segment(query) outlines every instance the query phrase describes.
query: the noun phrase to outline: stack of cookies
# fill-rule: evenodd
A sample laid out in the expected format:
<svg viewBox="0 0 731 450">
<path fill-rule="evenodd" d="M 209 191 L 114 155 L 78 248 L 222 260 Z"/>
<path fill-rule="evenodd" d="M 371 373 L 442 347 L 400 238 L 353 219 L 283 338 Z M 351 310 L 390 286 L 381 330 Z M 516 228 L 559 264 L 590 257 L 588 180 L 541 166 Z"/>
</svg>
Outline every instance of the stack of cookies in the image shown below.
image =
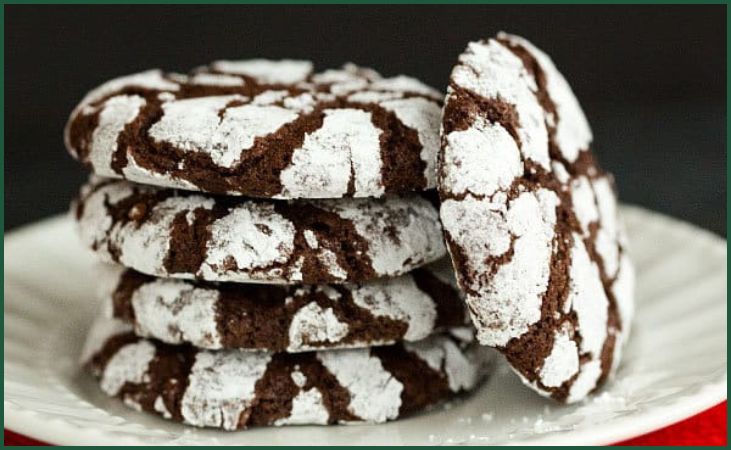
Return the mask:
<svg viewBox="0 0 731 450">
<path fill-rule="evenodd" d="M 452 70 L 443 107 L 441 94 L 410 77 L 382 78 L 378 73 L 350 65 L 316 74 L 305 61 L 220 61 L 184 75 L 151 71 L 113 80 L 92 91 L 73 112 L 65 133 L 68 150 L 95 173 L 75 203 L 74 212 L 82 241 L 107 263 L 99 280 L 104 313 L 91 331 L 82 359 L 100 379 L 102 389 L 133 407 L 193 425 L 235 429 L 255 425 L 312 424 L 386 421 L 476 387 L 486 373 L 487 357 L 476 345 L 497 349 L 524 383 L 539 394 L 567 403 L 578 401 L 600 388 L 618 366 L 633 314 L 633 272 L 619 215 L 613 177 L 599 166 L 591 150 L 592 132 L 576 97 L 549 57 L 523 38 L 502 33 L 497 37 L 470 43 Z M 436 188 L 440 197 L 431 201 L 421 193 Z M 474 327 L 464 327 L 468 314 Z"/>
<path fill-rule="evenodd" d="M 476 387 L 487 371 L 485 352 L 476 348 L 464 306 L 446 252 L 436 206 L 420 193 L 435 188 L 442 94 L 409 77 L 384 78 L 372 70 L 350 66 L 315 74 L 309 61 L 218 61 L 184 75 L 154 70 L 112 80 L 91 91 L 73 111 L 65 132 L 67 149 L 94 173 L 72 206 L 81 240 L 104 262 L 98 281 L 103 313 L 91 330 L 81 359 L 100 380 L 102 390 L 132 407 L 195 426 L 237 429 L 255 425 L 326 424 L 353 422 L 385 422 Z"/>
</svg>

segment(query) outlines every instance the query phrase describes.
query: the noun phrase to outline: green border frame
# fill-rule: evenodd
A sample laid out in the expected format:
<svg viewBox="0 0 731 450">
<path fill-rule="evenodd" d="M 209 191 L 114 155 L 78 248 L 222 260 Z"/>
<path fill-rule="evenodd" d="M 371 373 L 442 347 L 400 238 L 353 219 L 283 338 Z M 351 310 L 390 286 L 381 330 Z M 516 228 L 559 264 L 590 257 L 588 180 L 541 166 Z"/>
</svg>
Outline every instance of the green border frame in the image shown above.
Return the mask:
<svg viewBox="0 0 731 450">
<path fill-rule="evenodd" d="M 637 1 L 623 0 L 597 0 L 593 1 L 567 0 L 500 0 L 496 1 L 474 0 L 465 0 L 455 3 L 437 0 L 394 0 L 390 1 L 376 0 L 354 0 L 350 1 L 334 0 L 321 0 L 311 1 L 297 0 L 273 1 L 251 0 L 216 0 L 209 2 L 198 0 L 156 0 L 152 1 L 138 0 L 121 1 L 117 0 L 103 0 L 99 1 L 83 0 L 0 0 L 0 26 L 2 30 L 0 54 L 0 60 L 5 68 L 5 5 L 76 5 L 80 4 L 91 5 L 109 4 L 114 5 L 175 5 L 188 4 L 211 5 L 230 5 L 234 4 L 249 5 L 265 4 L 270 5 L 302 5 L 319 4 L 323 5 L 376 4 L 420 5 L 431 4 L 467 5 L 472 4 L 511 5 L 555 5 L 560 4 L 567 5 L 672 5 L 676 4 L 711 5 L 726 5 L 726 42 L 727 46 L 726 51 L 727 58 L 726 69 L 726 97 L 727 129 L 728 131 L 728 111 L 731 104 L 728 93 L 729 87 L 729 70 L 731 66 L 729 62 L 729 42 L 728 25 L 731 18 L 731 12 L 728 7 L 728 0 L 702 0 L 698 1 L 678 0 L 641 0 Z M 0 147 L 3 157 L 0 163 L 2 170 L 0 174 L 3 208 L 0 212 L 0 222 L 4 229 L 5 173 L 4 155 L 5 145 L 5 78 L 5 70 L 0 73 L 0 83 L 3 89 L 0 93 L 0 102 L 3 106 L 1 116 L 0 132 L 2 139 Z M 726 145 L 727 161 L 727 186 L 728 184 L 728 175 L 731 164 L 728 159 L 729 144 L 727 139 Z M 726 205 L 727 227 L 728 233 L 729 205 L 729 198 L 727 192 Z M 4 434 L 0 443 L 5 447 Z M 0 415 L 4 420 L 4 410 Z M 479 446 L 485 449 L 489 446 Z M 2 278 L 4 285 L 4 272 Z M 4 305 L 4 292 L 2 299 Z M 4 382 L 2 389 L 4 395 Z M 4 332 L 4 320 L 2 327 Z M 4 370 L 4 358 L 2 364 Z"/>
<path fill-rule="evenodd" d="M 442 0 L 394 0 L 390 1 L 378 0 L 353 0 L 349 1 L 337 0 L 317 0 L 313 1 L 299 0 L 272 1 L 256 0 L 214 0 L 209 2 L 198 0 L 156 0 L 152 1 L 138 0 L 121 1 L 117 0 L 92 1 L 88 0 L 1 0 L 2 4 L 46 5 L 57 4 L 63 5 L 82 4 L 155 5 L 197 4 L 202 5 L 217 5 L 238 4 L 253 5 L 257 4 L 272 5 L 288 4 L 305 5 L 320 4 L 324 5 L 377 4 L 400 4 L 411 5 L 434 4 L 464 5 L 475 4 L 508 5 L 533 5 L 537 4 L 554 5 L 562 4 L 575 5 L 593 5 L 597 4 L 622 5 L 638 5 L 645 4 L 654 5 L 687 4 L 701 5 L 706 4 L 728 4 L 727 0 L 701 0 L 697 1 L 679 0 L 596 0 L 592 1 L 570 0 L 499 0 L 495 1 L 483 0 L 464 0 L 456 2 L 450 2 Z"/>
</svg>

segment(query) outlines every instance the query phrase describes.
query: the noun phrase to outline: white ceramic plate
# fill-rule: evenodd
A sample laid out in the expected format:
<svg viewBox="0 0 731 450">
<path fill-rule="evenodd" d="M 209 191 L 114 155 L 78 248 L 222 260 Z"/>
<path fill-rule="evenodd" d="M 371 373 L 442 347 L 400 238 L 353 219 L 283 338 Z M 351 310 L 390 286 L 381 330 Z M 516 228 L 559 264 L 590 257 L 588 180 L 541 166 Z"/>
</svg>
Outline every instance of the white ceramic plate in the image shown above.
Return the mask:
<svg viewBox="0 0 731 450">
<path fill-rule="evenodd" d="M 473 396 L 409 418 L 383 425 L 265 428 L 236 432 L 224 432 L 190 428 L 130 410 L 100 393 L 95 382 L 76 366 L 82 340 L 96 307 L 93 295 L 92 257 L 77 242 L 67 217 L 51 218 L 5 236 L 4 397 L 5 427 L 34 438 L 57 444 L 371 444 L 517 444 L 607 444 L 642 434 L 698 413 L 726 398 L 726 241 L 696 227 L 635 207 L 623 208 L 638 274 L 637 314 L 630 343 L 617 376 L 601 393 L 579 405 L 559 406 L 526 389 L 504 366 Z"/>
</svg>

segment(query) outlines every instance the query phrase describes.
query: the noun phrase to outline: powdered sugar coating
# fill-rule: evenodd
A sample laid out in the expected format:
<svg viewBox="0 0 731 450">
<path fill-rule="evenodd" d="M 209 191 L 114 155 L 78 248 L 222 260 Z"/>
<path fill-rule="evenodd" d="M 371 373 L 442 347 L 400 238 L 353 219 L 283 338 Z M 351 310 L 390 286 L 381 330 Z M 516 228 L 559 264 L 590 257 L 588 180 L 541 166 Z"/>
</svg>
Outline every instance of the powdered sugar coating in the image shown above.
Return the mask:
<svg viewBox="0 0 731 450">
<path fill-rule="evenodd" d="M 98 125 L 93 132 L 89 160 L 95 172 L 102 174 L 109 172 L 112 165 L 112 154 L 106 150 L 117 146 L 118 135 L 122 132 L 125 126 L 136 118 L 140 110 L 146 103 L 143 98 L 135 95 L 123 95 L 112 98 L 103 105 L 99 114 Z"/>
<path fill-rule="evenodd" d="M 433 299 L 424 292 L 418 289 L 413 279 L 407 275 L 394 279 L 383 281 L 377 281 L 354 288 L 351 295 L 355 304 L 367 310 L 375 316 L 391 318 L 408 324 L 407 330 L 403 337 L 406 341 L 414 341 L 429 335 L 434 328 L 437 315 L 436 306 Z"/>
<path fill-rule="evenodd" d="M 549 356 L 545 358 L 540 373 L 540 379 L 543 385 L 550 387 L 559 387 L 577 373 L 579 369 L 579 352 L 576 344 L 570 337 L 567 329 L 563 329 L 555 333 L 553 348 Z"/>
<path fill-rule="evenodd" d="M 155 347 L 148 342 L 144 341 L 136 343 L 128 344 L 121 348 L 110 360 L 107 364 L 103 373 L 100 384 L 102 390 L 110 396 L 115 396 L 126 383 L 139 383 L 143 382 L 148 371 L 149 365 L 155 355 Z"/>
<path fill-rule="evenodd" d="M 507 190 L 513 182 L 522 172 L 522 165 L 520 151 L 515 141 L 505 128 L 498 124 L 486 123 L 482 118 L 478 118 L 474 125 L 466 130 L 456 131 L 447 135 L 442 156 L 443 178 L 442 184 L 448 185 L 455 194 L 492 195 L 499 190 Z"/>
<path fill-rule="evenodd" d="M 297 351 L 317 344 L 337 342 L 346 336 L 348 332 L 348 324 L 340 322 L 333 312 L 333 308 L 328 308 L 324 309 L 313 301 L 297 311 L 292 320 L 289 333 L 290 351 Z"/>
<path fill-rule="evenodd" d="M 388 78 L 382 78 L 374 76 L 370 88 L 377 91 L 405 92 L 422 94 L 431 98 L 439 98 L 444 94 L 424 84 L 415 78 L 403 75 L 399 75 Z"/>
<path fill-rule="evenodd" d="M 358 199 L 327 201 L 296 205 L 281 203 L 243 200 L 226 204 L 224 213 L 214 213 L 216 198 L 199 195 L 184 195 L 147 186 L 131 185 L 123 181 L 93 181 L 94 186 L 85 187 L 78 202 L 78 230 L 84 243 L 105 261 L 115 261 L 141 272 L 157 276 L 181 278 L 201 278 L 212 281 L 266 282 L 290 284 L 359 281 L 385 276 L 395 276 L 435 260 L 445 254 L 436 211 L 427 200 L 417 197 L 396 197 L 380 200 Z M 296 242 L 295 237 L 311 228 L 305 223 L 310 218 L 298 216 L 297 208 L 308 204 L 314 209 L 309 213 L 336 214 L 338 226 L 354 230 L 355 236 L 367 245 L 367 253 L 348 255 L 335 236 L 323 235 L 316 248 Z M 190 248 L 206 248 L 194 267 L 171 268 L 170 254 L 185 257 Z M 175 229 L 199 227 L 204 220 L 206 233 L 192 236 L 202 242 L 192 244 L 185 241 L 187 234 L 177 235 Z M 308 260 L 316 259 L 328 269 L 326 273 L 303 272 L 303 263 Z M 362 265 L 356 279 L 345 264 Z"/>
<path fill-rule="evenodd" d="M 555 138 L 562 154 L 570 163 L 575 161 L 580 151 L 588 149 L 593 137 L 589 124 L 577 99 L 563 75 L 557 70 L 550 57 L 524 38 L 506 33 L 499 33 L 498 37 L 520 45 L 531 53 L 541 66 L 546 78 L 546 88 L 556 108 L 559 121 L 554 117 L 550 119 L 556 123 L 556 134 Z"/>
<path fill-rule="evenodd" d="M 347 272 L 341 267 L 337 261 L 337 255 L 332 251 L 319 245 L 319 242 L 316 236 L 312 230 L 307 229 L 303 233 L 306 242 L 309 248 L 317 252 L 319 262 L 328 269 L 328 273 L 336 279 L 347 279 Z"/>
<path fill-rule="evenodd" d="M 423 354 L 439 354 L 442 362 L 439 366 L 432 363 L 419 364 L 421 356 L 397 346 L 376 351 L 368 349 L 319 352 L 297 355 L 225 351 L 211 352 L 182 347 L 167 347 L 155 341 L 135 338 L 123 333 L 108 338 L 94 346 L 105 349 L 93 355 L 89 367 L 101 378 L 108 394 L 119 397 L 129 406 L 191 425 L 233 430 L 253 425 L 322 424 L 360 422 L 378 423 L 399 417 L 402 412 L 420 410 L 455 393 L 473 389 L 489 370 L 488 355 L 473 346 L 465 347 L 446 337 L 435 337 L 419 343 Z M 105 384 L 111 378 L 124 381 L 124 391 Z M 113 339 L 132 340 L 131 344 L 116 348 Z M 439 385 L 426 387 L 425 380 Z M 269 384 L 276 380 L 279 389 Z M 404 359 L 411 362 L 403 366 Z"/>
<path fill-rule="evenodd" d="M 374 71 L 350 65 L 313 75 L 311 62 L 290 60 L 274 61 L 257 59 L 245 61 L 218 61 L 187 75 L 150 71 L 114 80 L 91 92 L 73 112 L 65 131 L 66 146 L 76 158 L 88 163 L 97 174 L 113 178 L 125 178 L 139 183 L 225 194 L 287 199 L 295 198 L 381 197 L 386 194 L 403 193 L 435 187 L 434 167 L 438 147 L 439 93 L 415 79 L 403 76 L 384 78 Z M 424 168 L 418 172 L 410 170 L 418 165 Z"/>
<path fill-rule="evenodd" d="M 194 84 L 198 85 L 221 86 L 241 86 L 245 84 L 245 82 L 241 77 L 220 74 L 198 73 L 188 78 L 182 77 L 177 80 L 180 82 L 184 82 L 188 81 Z"/>
<path fill-rule="evenodd" d="M 601 282 L 598 268 L 590 259 L 583 242 L 575 235 L 574 240 L 574 246 L 571 251 L 572 262 L 570 272 L 571 281 L 569 294 L 567 300 L 571 310 L 577 314 L 578 320 L 578 331 L 581 335 L 580 347 L 583 353 L 588 353 L 593 358 L 599 358 L 608 332 L 607 325 L 607 315 L 608 301 Z"/>
<path fill-rule="evenodd" d="M 438 135 L 433 131 L 438 130 L 441 117 L 441 109 L 434 101 L 419 97 L 410 97 L 399 99 L 392 99 L 379 102 L 381 106 L 392 112 L 407 126 L 417 131 L 422 148 L 420 155 L 422 160 L 425 164 L 424 175 L 427 181 L 427 186 L 435 186 L 435 170 L 436 154 L 439 144 Z"/>
<path fill-rule="evenodd" d="M 287 262 L 294 249 L 295 228 L 291 222 L 276 212 L 272 204 L 251 203 L 247 202 L 234 209 L 224 217 L 215 221 L 211 226 L 211 237 L 208 244 L 206 257 L 201 269 L 204 278 L 212 280 L 234 278 L 239 271 L 247 271 Z M 224 269 L 228 260 L 233 260 L 235 265 L 233 270 Z M 226 272 L 235 272 L 230 277 Z"/>
<path fill-rule="evenodd" d="M 473 348 L 466 351 L 458 347 L 454 341 L 445 339 L 443 345 L 445 352 L 445 356 L 443 365 L 443 369 L 447 377 L 450 390 L 454 392 L 458 392 L 462 390 L 470 390 L 476 387 L 479 383 L 481 379 L 481 372 L 485 366 L 489 365 L 491 359 L 490 355 Z M 479 361 L 476 367 L 474 360 Z"/>
<path fill-rule="evenodd" d="M 340 384 L 350 392 L 349 411 L 363 420 L 371 422 L 383 422 L 397 418 L 401 403 L 401 393 L 404 386 L 384 368 L 379 358 L 369 354 L 367 350 L 342 350 L 337 352 L 319 352 L 317 356 L 319 360 L 336 378 Z"/>
<path fill-rule="evenodd" d="M 452 240 L 467 256 L 467 270 L 476 275 L 462 281 L 468 304 L 477 317 L 478 338 L 484 345 L 503 346 L 511 339 L 521 336 L 541 317 L 542 296 L 548 287 L 549 269 L 556 218 L 555 211 L 558 201 L 553 191 L 541 190 L 535 193 L 522 193 L 506 207 L 469 197 L 462 201 L 447 200 L 442 204 L 441 215 L 444 226 Z M 510 251 L 512 255 L 509 261 L 499 266 L 496 272 L 487 280 L 479 274 L 490 273 L 488 258 L 498 258 Z"/>
<path fill-rule="evenodd" d="M 172 415 L 165 404 L 164 401 L 161 396 L 157 396 L 155 400 L 154 407 L 155 411 L 159 413 L 163 418 L 168 419 L 172 418 Z"/>
<path fill-rule="evenodd" d="M 443 94 L 412 77 L 401 75 L 387 78 L 383 78 L 379 73 L 372 69 L 360 67 L 352 63 L 346 63 L 339 69 L 330 69 L 314 74 L 309 81 L 313 85 L 321 88 L 326 87 L 328 92 L 341 96 L 348 94 L 359 96 L 365 94 L 366 96 L 382 94 L 387 96 L 382 98 L 394 98 L 393 95 L 400 96 L 406 94 L 423 96 L 436 100 L 440 100 Z"/>
<path fill-rule="evenodd" d="M 107 81 L 87 94 L 80 103 L 77 109 L 86 107 L 116 92 L 121 91 L 127 88 L 135 87 L 154 90 L 167 91 L 177 91 L 179 88 L 178 84 L 166 79 L 162 71 L 158 69 L 153 69 L 147 71 L 120 77 Z"/>
<path fill-rule="evenodd" d="M 443 201 L 440 211 L 440 217 L 443 225 L 450 239 L 454 240 L 459 246 L 465 248 L 465 255 L 469 269 L 475 271 L 485 271 L 487 260 L 482 253 L 489 255 L 499 255 L 504 254 L 510 249 L 510 238 L 508 228 L 503 222 L 501 211 L 506 208 L 498 204 L 490 203 L 469 196 L 459 201 L 451 199 Z"/>
<path fill-rule="evenodd" d="M 517 132 L 521 142 L 521 151 L 525 159 L 530 159 L 545 168 L 549 168 L 548 135 L 544 122 L 544 112 L 534 93 L 536 89 L 535 81 L 530 77 L 521 60 L 513 53 L 494 39 L 485 42 L 471 42 L 464 53 L 459 58 L 459 64 L 454 68 L 451 76 L 453 83 L 485 98 L 500 98 L 514 106 L 521 121 L 521 127 Z M 451 94 L 451 88 L 447 95 Z"/>
<path fill-rule="evenodd" d="M 159 203 L 154 210 L 149 213 L 147 221 L 139 226 L 133 222 L 115 222 L 108 214 L 108 205 L 114 205 L 134 194 L 136 188 L 127 184 L 116 183 L 105 187 L 96 193 L 91 186 L 82 188 L 82 196 L 86 191 L 89 195 L 88 201 L 84 203 L 83 214 L 77 218 L 78 230 L 83 243 L 95 250 L 104 262 L 114 262 L 109 248 L 110 242 L 114 242 L 116 246 L 123 250 L 119 256 L 119 262 L 128 267 L 134 267 L 143 272 L 150 273 L 162 266 L 169 248 L 168 237 L 161 233 L 161 230 L 169 229 L 176 214 L 181 210 L 193 210 L 199 208 L 210 208 L 214 201 L 198 196 L 169 198 Z"/>
<path fill-rule="evenodd" d="M 243 102 L 246 98 L 238 95 L 195 98 L 169 101 L 163 104 L 163 116 L 149 129 L 149 136 L 156 142 L 166 142 L 186 152 L 201 152 L 209 155 L 214 163 L 224 168 L 231 168 L 238 164 L 242 154 L 253 146 L 256 138 L 267 136 L 298 117 L 296 112 L 277 106 L 246 105 L 231 107 L 226 106 L 232 102 Z"/>
<path fill-rule="evenodd" d="M 166 236 L 159 231 L 170 228 L 176 214 L 181 211 L 192 211 L 199 208 L 207 209 L 213 206 L 213 200 L 198 196 L 184 197 L 172 197 L 162 201 L 149 215 L 147 221 L 140 226 L 129 222 L 111 230 L 110 240 L 115 239 L 119 241 L 118 246 L 123 249 L 118 261 L 127 267 L 134 267 L 145 273 L 154 273 L 158 267 L 162 266 L 169 248 L 169 243 Z M 190 213 L 186 215 L 186 222 L 190 225 L 193 219 Z"/>
<path fill-rule="evenodd" d="M 306 135 L 303 146 L 294 150 L 291 165 L 281 172 L 284 197 L 299 198 L 321 198 L 329 196 L 341 197 L 347 194 L 352 171 L 355 181 L 355 196 L 362 192 L 369 192 L 379 196 L 383 194 L 383 187 L 378 181 L 381 175 L 382 163 L 379 153 L 371 150 L 379 145 L 380 130 L 372 124 L 370 112 L 353 109 L 333 109 L 324 111 L 325 116 L 322 127 L 310 134 Z"/>
<path fill-rule="evenodd" d="M 175 178 L 168 174 L 155 171 L 155 169 L 144 167 L 138 163 L 135 155 L 129 155 L 127 164 L 122 171 L 122 178 L 135 182 L 157 186 L 162 186 L 171 185 L 182 189 L 191 190 L 196 190 L 196 186 L 192 183 L 183 179 Z M 95 172 L 100 175 L 111 178 L 117 178 L 120 176 L 115 172 L 107 170 L 100 170 Z"/>
<path fill-rule="evenodd" d="M 581 365 L 581 369 L 578 376 L 571 386 L 569 395 L 566 401 L 569 403 L 575 402 L 583 399 L 597 386 L 597 382 L 602 373 L 601 361 L 597 360 L 593 360 L 589 362 Z"/>
<path fill-rule="evenodd" d="M 591 183 L 587 177 L 581 176 L 572 181 L 571 186 L 572 201 L 575 213 L 582 229 L 584 236 L 588 236 L 590 232 L 589 228 L 591 224 L 597 222 L 599 218 L 599 212 L 596 203 L 593 189 Z"/>
<path fill-rule="evenodd" d="M 238 428 L 241 414 L 251 405 L 255 395 L 255 384 L 263 375 L 271 358 L 268 353 L 243 353 L 235 351 L 223 351 L 218 353 L 210 352 L 197 352 L 189 378 L 189 382 L 181 403 L 181 412 L 186 422 L 196 426 L 220 427 L 229 431 Z"/>
<path fill-rule="evenodd" d="M 99 268 L 99 293 L 105 317 L 119 319 L 134 325 L 135 334 L 142 337 L 151 337 L 170 344 L 189 343 L 199 348 L 216 350 L 224 348 L 297 352 L 334 348 L 355 348 L 378 344 L 389 344 L 399 340 L 414 341 L 425 339 L 437 330 L 465 325 L 466 318 L 456 288 L 449 293 L 429 285 L 418 287 L 414 277 L 424 279 L 440 273 L 450 286 L 454 284 L 452 271 L 436 266 L 398 277 L 359 284 L 303 286 L 289 288 L 263 285 L 245 286 L 238 293 L 234 286 L 222 287 L 215 284 L 149 277 L 115 265 L 105 265 Z M 253 326 L 262 312 L 273 322 L 270 328 Z M 117 329 L 113 329 L 100 335 L 99 341 Z M 405 327 L 394 330 L 393 322 Z M 231 330 L 239 340 L 231 340 Z M 359 330 L 368 330 L 366 335 L 359 334 Z M 89 349 L 87 355 L 99 349 Z"/>
<path fill-rule="evenodd" d="M 337 280 L 343 280 L 347 279 L 348 275 L 347 271 L 340 266 L 337 261 L 337 255 L 332 251 L 325 248 L 321 248 L 318 253 L 318 259 L 321 264 L 326 267 L 330 276 Z"/>
<path fill-rule="evenodd" d="M 486 365 L 490 359 L 488 355 L 483 353 L 468 355 L 451 340 L 441 336 L 437 336 L 432 340 L 438 340 L 441 345 L 435 346 L 425 341 L 404 344 L 407 350 L 419 356 L 432 370 L 443 370 L 447 377 L 449 387 L 451 391 L 468 390 L 474 388 L 480 380 L 480 368 L 473 363 L 475 359 L 481 360 L 479 365 Z"/>
<path fill-rule="evenodd" d="M 619 214 L 617 210 L 617 200 L 610 181 L 608 178 L 599 178 L 593 182 L 592 186 L 595 193 L 596 201 L 599 213 L 599 228 L 597 232 L 596 245 L 596 250 L 602 258 L 603 263 L 608 276 L 612 277 L 616 276 L 619 266 L 620 251 L 619 250 L 619 244 L 622 239 L 620 226 L 620 222 L 618 218 Z"/>
<path fill-rule="evenodd" d="M 214 70 L 226 73 L 244 75 L 257 79 L 268 84 L 291 84 L 303 81 L 310 75 L 313 69 L 312 63 L 308 61 L 298 60 L 283 60 L 275 61 L 263 59 L 253 59 L 251 60 L 222 60 L 211 63 L 211 66 Z"/>
<path fill-rule="evenodd" d="M 219 348 L 221 344 L 221 339 L 216 326 L 216 303 L 219 294 L 211 290 L 199 289 L 171 279 L 158 279 L 137 289 L 133 295 L 131 300 L 135 313 L 135 332 L 141 336 L 155 336 L 167 343 L 198 342 L 207 348 Z"/>
<path fill-rule="evenodd" d="M 318 388 L 312 388 L 308 390 L 301 390 L 292 401 L 292 409 L 289 417 L 277 421 L 273 424 L 277 426 L 288 425 L 302 425 L 309 424 L 324 425 L 328 423 L 330 415 L 324 404 L 322 395 Z"/>
<path fill-rule="evenodd" d="M 620 263 L 620 268 L 613 286 L 613 294 L 617 302 L 618 309 L 622 319 L 623 327 L 623 334 L 627 336 L 634 314 L 634 297 L 635 273 L 633 265 L 627 254 L 623 254 Z"/>
<path fill-rule="evenodd" d="M 354 200 L 355 207 L 350 207 L 342 202 L 317 203 L 322 207 L 337 214 L 342 218 L 353 222 L 358 233 L 369 242 L 368 254 L 373 268 L 377 273 L 387 276 L 391 276 L 404 272 L 400 269 L 407 263 L 419 266 L 424 263 L 434 261 L 444 254 L 446 250 L 441 239 L 436 239 L 432 237 L 441 233 L 437 216 L 431 204 L 422 199 L 402 197 L 388 198 L 388 216 L 378 209 L 380 205 L 363 200 Z M 423 249 L 419 255 L 415 254 L 415 249 Z"/>
<path fill-rule="evenodd" d="M 610 373 L 605 367 L 615 367 L 627 336 L 632 307 L 632 272 L 622 239 L 611 176 L 601 170 L 589 152 L 592 138 L 590 127 L 572 91 L 549 57 L 522 38 L 501 33 L 495 38 L 469 44 L 452 73 L 442 124 L 438 182 L 442 202 L 440 213 L 451 255 L 481 343 L 496 347 L 508 354 L 516 372 L 535 390 L 562 401 L 577 401 L 595 389 Z"/>
</svg>

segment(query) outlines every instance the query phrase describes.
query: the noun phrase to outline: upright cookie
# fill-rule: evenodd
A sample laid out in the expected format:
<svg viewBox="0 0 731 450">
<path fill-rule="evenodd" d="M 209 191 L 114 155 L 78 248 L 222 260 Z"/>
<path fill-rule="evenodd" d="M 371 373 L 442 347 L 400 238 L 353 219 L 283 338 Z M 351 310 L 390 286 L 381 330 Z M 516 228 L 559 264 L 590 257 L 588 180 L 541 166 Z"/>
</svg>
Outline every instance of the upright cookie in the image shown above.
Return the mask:
<svg viewBox="0 0 731 450">
<path fill-rule="evenodd" d="M 97 322 L 91 330 L 81 359 L 100 380 L 101 389 L 108 395 L 120 398 L 129 406 L 194 426 L 221 428 L 231 430 L 263 425 L 326 424 L 361 422 L 380 423 L 419 411 L 459 393 L 474 389 L 486 375 L 489 367 L 489 355 L 481 348 L 445 335 L 434 336 L 424 341 L 375 348 L 312 352 L 291 354 L 283 353 L 197 350 L 190 346 L 173 346 L 137 337 L 126 323 L 106 319 Z"/>
<path fill-rule="evenodd" d="M 403 76 L 384 78 L 374 71 L 349 64 L 340 69 L 313 74 L 311 62 L 286 60 L 280 61 L 251 60 L 247 61 L 217 61 L 186 76 L 153 70 L 111 80 L 90 92 L 73 111 L 65 131 L 65 141 L 69 152 L 99 175 L 161 186 L 223 194 L 286 199 L 303 198 L 378 197 L 424 190 L 435 186 L 435 166 L 442 95 L 414 79 Z"/>
<path fill-rule="evenodd" d="M 125 181 L 96 179 L 83 187 L 74 207 L 79 232 L 83 243 L 95 251 L 104 261 L 115 262 L 149 275 L 215 281 L 260 282 L 290 284 L 307 284 L 360 282 L 382 277 L 399 275 L 446 255 L 437 211 L 426 199 L 416 196 L 375 199 L 349 199 L 282 202 L 278 201 L 217 197 L 133 184 Z"/>
<path fill-rule="evenodd" d="M 450 263 L 445 259 L 396 278 L 381 279 L 361 284 L 286 286 L 257 284 L 207 283 L 151 277 L 120 266 L 103 265 L 99 285 L 107 317 L 113 317 L 134 325 L 135 334 L 142 337 L 151 337 L 170 344 L 189 343 L 198 348 L 212 349 L 235 348 L 245 350 L 259 350 L 296 352 L 336 348 L 353 348 L 389 344 L 403 340 L 412 342 L 424 339 L 436 331 L 465 326 L 468 321 L 463 301 L 456 288 Z"/>
<path fill-rule="evenodd" d="M 590 150 L 592 135 L 586 119 L 572 91 L 549 57 L 524 39 L 501 33 L 496 38 L 470 43 L 452 72 L 444 111 L 437 181 L 442 202 L 440 214 L 452 260 L 481 343 L 500 349 L 525 382 L 541 393 L 567 403 L 579 400 L 602 384 L 618 364 L 621 349 L 628 334 L 633 305 L 633 269 L 628 257 L 619 220 L 612 177 L 598 166 Z"/>
</svg>

